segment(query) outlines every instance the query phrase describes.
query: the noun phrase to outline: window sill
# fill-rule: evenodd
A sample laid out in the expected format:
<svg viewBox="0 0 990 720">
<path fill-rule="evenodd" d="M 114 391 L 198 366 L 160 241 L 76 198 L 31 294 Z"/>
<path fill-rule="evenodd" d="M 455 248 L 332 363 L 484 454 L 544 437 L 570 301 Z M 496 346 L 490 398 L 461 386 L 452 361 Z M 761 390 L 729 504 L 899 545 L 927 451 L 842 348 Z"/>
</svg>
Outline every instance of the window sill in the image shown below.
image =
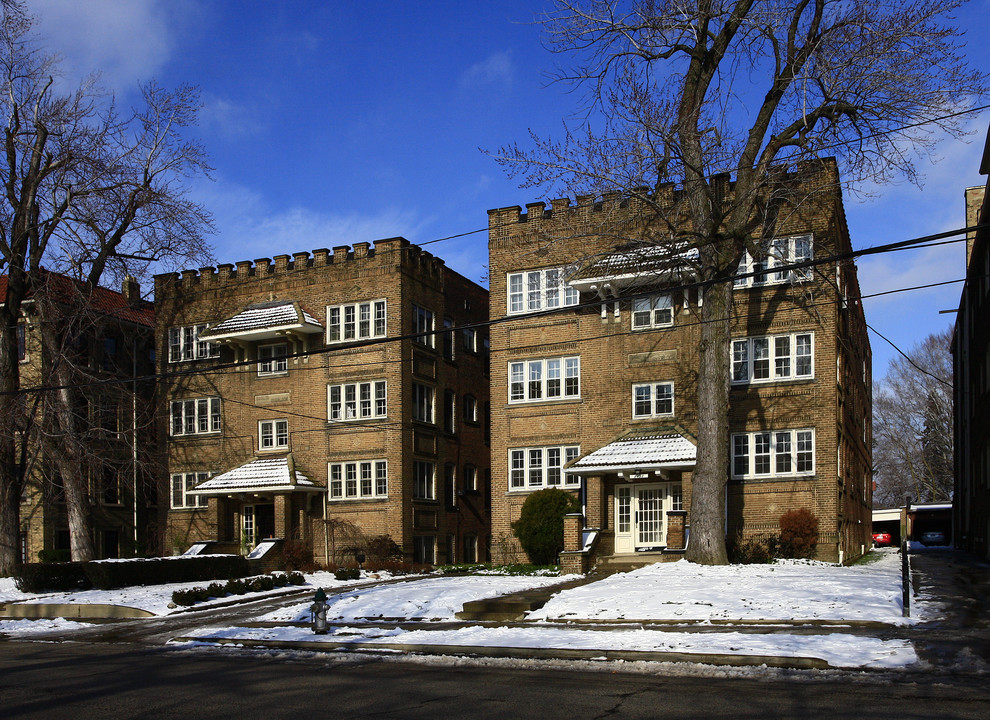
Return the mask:
<svg viewBox="0 0 990 720">
<path fill-rule="evenodd" d="M 504 407 L 505 409 L 518 408 L 522 408 L 538 406 L 577 404 L 582 403 L 582 398 L 578 397 L 576 398 L 571 398 L 547 400 L 521 401 L 509 401 Z"/>
<path fill-rule="evenodd" d="M 743 382 L 730 381 L 730 390 L 743 389 L 747 389 L 767 387 L 772 387 L 780 385 L 797 385 L 814 383 L 816 379 L 813 375 L 809 377 L 805 377 L 790 379 L 781 379 L 763 380 Z"/>
<path fill-rule="evenodd" d="M 781 482 L 790 481 L 802 481 L 813 480 L 817 478 L 817 474 L 813 472 L 811 473 L 781 475 L 759 476 L 730 477 L 730 482 L 738 483 L 742 484 L 747 483 Z"/>
<path fill-rule="evenodd" d="M 385 503 L 390 499 L 386 496 L 384 497 L 378 496 L 380 497 L 359 498 L 329 498 L 328 496 L 327 502 L 331 504 L 355 504 L 378 503 Z"/>
</svg>

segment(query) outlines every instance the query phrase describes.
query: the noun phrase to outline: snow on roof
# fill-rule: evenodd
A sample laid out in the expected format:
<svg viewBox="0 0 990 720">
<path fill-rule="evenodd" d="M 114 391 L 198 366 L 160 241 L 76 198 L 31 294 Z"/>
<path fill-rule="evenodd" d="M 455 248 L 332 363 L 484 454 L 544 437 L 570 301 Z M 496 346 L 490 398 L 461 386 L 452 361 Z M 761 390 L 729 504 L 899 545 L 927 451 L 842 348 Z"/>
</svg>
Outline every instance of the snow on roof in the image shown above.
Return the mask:
<svg viewBox="0 0 990 720">
<path fill-rule="evenodd" d="M 652 468 L 693 466 L 696 460 L 697 447 L 694 443 L 679 433 L 658 433 L 621 438 L 572 462 L 565 472 L 585 474 L 594 471 L 609 471 L 645 469 Z"/>
<path fill-rule="evenodd" d="M 250 305 L 242 311 L 212 327 L 199 336 L 205 338 L 214 338 L 270 331 L 275 329 L 298 330 L 305 332 L 322 332 L 324 325 L 297 303 L 290 301 L 272 301 Z"/>
<path fill-rule="evenodd" d="M 238 492 L 247 492 L 299 490 L 311 491 L 320 489 L 310 479 L 296 470 L 290 456 L 283 457 L 256 459 L 227 472 L 213 477 L 198 485 L 189 494 L 208 495 L 220 495 Z"/>
<path fill-rule="evenodd" d="M 609 282 L 626 281 L 690 271 L 693 262 L 699 258 L 699 252 L 697 248 L 682 249 L 683 245 L 645 245 L 625 249 L 602 256 L 592 261 L 568 277 L 568 282 L 573 285 L 584 285 L 594 282 Z"/>
</svg>

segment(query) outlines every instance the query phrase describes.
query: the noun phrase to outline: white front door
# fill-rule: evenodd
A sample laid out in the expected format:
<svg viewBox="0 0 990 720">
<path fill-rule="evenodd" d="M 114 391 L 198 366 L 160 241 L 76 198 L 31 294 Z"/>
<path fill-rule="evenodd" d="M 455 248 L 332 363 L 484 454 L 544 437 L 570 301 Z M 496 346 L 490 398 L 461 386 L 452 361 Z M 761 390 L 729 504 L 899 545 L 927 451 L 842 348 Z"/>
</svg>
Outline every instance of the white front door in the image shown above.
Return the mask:
<svg viewBox="0 0 990 720">
<path fill-rule="evenodd" d="M 666 516 L 670 499 L 669 485 L 665 483 L 645 485 L 617 485 L 615 492 L 615 553 L 631 553 L 641 549 L 662 547 L 666 545 Z"/>
</svg>

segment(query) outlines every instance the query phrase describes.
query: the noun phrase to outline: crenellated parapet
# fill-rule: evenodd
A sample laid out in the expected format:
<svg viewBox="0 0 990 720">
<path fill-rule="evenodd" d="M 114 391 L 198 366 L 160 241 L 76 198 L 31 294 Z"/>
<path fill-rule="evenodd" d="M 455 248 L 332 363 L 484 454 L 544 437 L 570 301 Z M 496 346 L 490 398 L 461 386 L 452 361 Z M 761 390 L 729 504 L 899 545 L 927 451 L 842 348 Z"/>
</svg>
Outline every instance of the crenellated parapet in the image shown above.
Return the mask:
<svg viewBox="0 0 990 720">
<path fill-rule="evenodd" d="M 444 261 L 401 237 L 394 237 L 371 242 L 360 242 L 349 245 L 336 246 L 332 249 L 320 248 L 312 251 L 277 255 L 272 258 L 262 258 L 180 271 L 156 275 L 156 287 L 168 287 L 175 290 L 220 288 L 232 284 L 239 284 L 249 279 L 273 278 L 336 268 L 362 269 L 390 271 L 400 268 L 431 278 L 441 277 L 445 267 Z"/>
</svg>

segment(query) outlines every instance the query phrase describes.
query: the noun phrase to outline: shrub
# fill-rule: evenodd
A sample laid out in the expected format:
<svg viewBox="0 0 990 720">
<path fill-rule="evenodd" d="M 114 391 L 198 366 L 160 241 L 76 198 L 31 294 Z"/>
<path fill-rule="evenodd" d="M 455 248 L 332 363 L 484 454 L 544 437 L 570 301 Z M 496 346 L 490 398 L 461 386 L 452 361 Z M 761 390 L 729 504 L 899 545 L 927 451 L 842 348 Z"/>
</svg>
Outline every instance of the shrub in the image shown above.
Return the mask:
<svg viewBox="0 0 990 720">
<path fill-rule="evenodd" d="M 814 556 L 818 537 L 818 521 L 815 515 L 806 508 L 800 508 L 785 513 L 779 518 L 780 534 L 780 557 L 791 558 L 810 558 Z"/>
<path fill-rule="evenodd" d="M 512 523 L 512 530 L 534 565 L 556 564 L 560 552 L 564 549 L 563 526 L 564 515 L 580 509 L 576 499 L 569 493 L 556 488 L 548 488 L 531 494 L 523 504 L 519 520 Z"/>
<path fill-rule="evenodd" d="M 284 571 L 293 571 L 311 569 L 315 567 L 312 549 L 306 546 L 303 542 L 296 540 L 285 541 L 282 548 L 283 556 L 282 563 Z"/>
<path fill-rule="evenodd" d="M 47 548 L 39 551 L 38 554 L 39 561 L 43 563 L 51 563 L 56 562 L 63 563 L 71 561 L 71 553 L 69 549 L 53 549 Z"/>
<path fill-rule="evenodd" d="M 293 571 L 288 573 L 286 577 L 289 584 L 296 586 L 300 586 L 305 584 L 305 578 L 301 572 Z"/>
<path fill-rule="evenodd" d="M 778 555 L 779 541 L 778 536 L 770 534 L 757 536 L 743 537 L 739 535 L 730 539 L 727 545 L 727 551 L 730 562 L 734 564 L 764 564 L 772 562 Z"/>
<path fill-rule="evenodd" d="M 49 562 L 45 563 L 24 563 L 16 570 L 15 581 L 17 588 L 23 592 L 30 593 L 37 593 L 49 591 L 67 591 L 87 589 L 92 586 L 86 575 L 85 568 L 86 563 L 74 562 Z"/>
<path fill-rule="evenodd" d="M 355 567 L 342 567 L 335 570 L 334 573 L 335 578 L 342 581 L 359 579 L 360 575 L 360 570 Z"/>
<path fill-rule="evenodd" d="M 401 559 L 402 555 L 401 549 L 389 535 L 379 535 L 371 538 L 366 542 L 368 559 L 374 561 L 384 561 L 397 559 Z"/>
</svg>

